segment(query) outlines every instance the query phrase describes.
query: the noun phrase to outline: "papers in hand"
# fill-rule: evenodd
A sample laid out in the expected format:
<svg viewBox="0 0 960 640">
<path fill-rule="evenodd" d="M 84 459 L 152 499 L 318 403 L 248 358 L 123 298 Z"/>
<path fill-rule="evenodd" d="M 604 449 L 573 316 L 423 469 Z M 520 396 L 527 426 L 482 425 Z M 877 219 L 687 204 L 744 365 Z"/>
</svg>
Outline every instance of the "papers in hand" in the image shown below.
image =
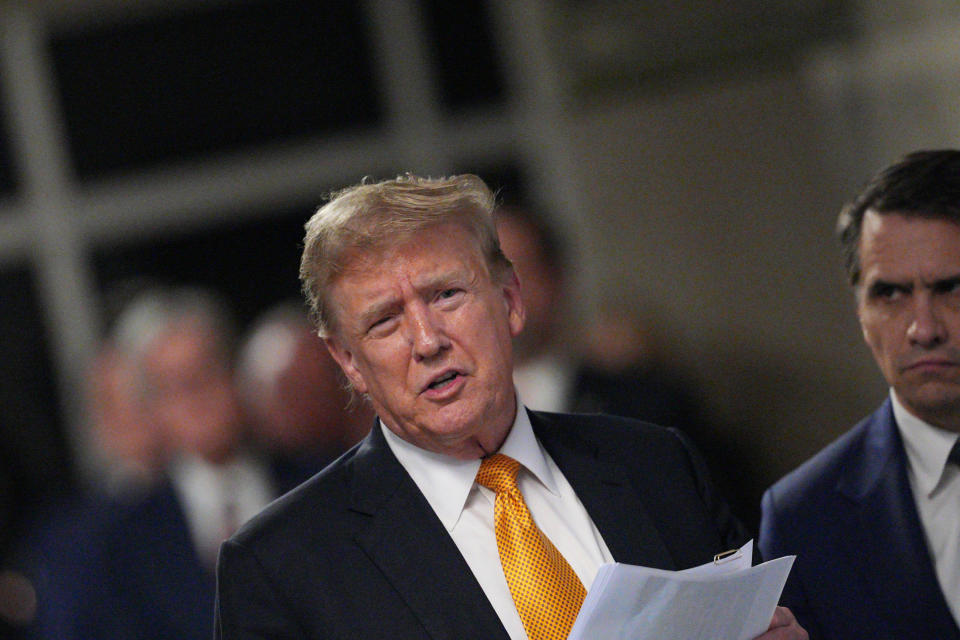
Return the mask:
<svg viewBox="0 0 960 640">
<path fill-rule="evenodd" d="M 795 557 L 787 556 L 752 567 L 753 541 L 734 552 L 697 567 L 677 572 L 615 563 L 601 566 L 567 640 L 640 640 L 670 638 L 683 638 L 687 640 L 751 640 L 767 630 Z"/>
</svg>

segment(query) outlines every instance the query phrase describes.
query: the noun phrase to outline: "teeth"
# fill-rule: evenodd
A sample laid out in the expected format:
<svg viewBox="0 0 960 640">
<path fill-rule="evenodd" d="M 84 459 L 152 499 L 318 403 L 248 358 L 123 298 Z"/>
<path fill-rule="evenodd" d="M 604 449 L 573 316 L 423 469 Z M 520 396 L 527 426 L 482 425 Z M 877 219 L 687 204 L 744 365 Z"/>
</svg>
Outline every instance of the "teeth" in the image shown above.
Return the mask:
<svg viewBox="0 0 960 640">
<path fill-rule="evenodd" d="M 430 385 L 430 388 L 436 388 L 442 385 L 448 381 L 454 378 L 456 374 L 454 373 L 449 373 L 436 381 Z"/>
</svg>

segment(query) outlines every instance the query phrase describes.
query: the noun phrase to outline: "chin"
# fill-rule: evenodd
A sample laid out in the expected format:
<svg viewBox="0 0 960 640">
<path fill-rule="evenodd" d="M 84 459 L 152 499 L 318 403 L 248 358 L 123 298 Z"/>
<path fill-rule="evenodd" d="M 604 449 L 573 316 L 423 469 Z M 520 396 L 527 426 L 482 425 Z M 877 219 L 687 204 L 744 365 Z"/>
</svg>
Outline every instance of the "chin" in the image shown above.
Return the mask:
<svg viewBox="0 0 960 640">
<path fill-rule="evenodd" d="M 960 389 L 953 389 L 949 390 L 938 390 L 927 393 L 919 393 L 915 395 L 907 406 L 912 407 L 917 414 L 926 421 L 936 424 L 946 421 L 953 423 L 960 422 Z"/>
</svg>

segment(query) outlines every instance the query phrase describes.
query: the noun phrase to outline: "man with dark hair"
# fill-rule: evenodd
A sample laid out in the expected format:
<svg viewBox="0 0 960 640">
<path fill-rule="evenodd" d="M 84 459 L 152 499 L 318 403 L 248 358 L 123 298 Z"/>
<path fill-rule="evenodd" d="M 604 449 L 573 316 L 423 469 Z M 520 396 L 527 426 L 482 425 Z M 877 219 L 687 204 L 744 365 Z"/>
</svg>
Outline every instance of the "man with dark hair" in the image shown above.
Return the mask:
<svg viewBox="0 0 960 640">
<path fill-rule="evenodd" d="M 699 420 L 696 398 L 683 379 L 670 368 L 650 328 L 634 318 L 603 308 L 594 311 L 586 320 L 586 327 L 577 332 L 567 330 L 568 310 L 564 306 L 568 299 L 567 257 L 561 240 L 543 217 L 530 208 L 507 206 L 497 208 L 496 221 L 501 248 L 513 264 L 521 283 L 526 314 L 525 329 L 514 342 L 515 363 L 514 380 L 528 407 L 539 410 L 584 413 L 599 412 L 635 418 L 667 426 L 694 428 Z M 596 345 L 605 341 L 616 342 L 616 349 L 602 349 Z M 701 450 L 703 445 L 694 437 Z"/>
<path fill-rule="evenodd" d="M 542 640 L 566 638 L 599 566 L 611 560 L 677 570 L 710 561 L 716 553 L 740 545 L 747 537 L 708 482 L 700 460 L 677 432 L 622 418 L 542 413 L 524 409 L 512 383 L 512 340 L 524 327 L 525 313 L 514 268 L 501 251 L 493 219 L 493 195 L 478 177 L 466 175 L 440 179 L 405 178 L 348 188 L 324 206 L 308 222 L 300 274 L 322 338 L 354 389 L 369 400 L 379 419 L 365 440 L 309 481 L 276 502 L 223 545 L 218 568 L 217 637 L 227 639 L 398 638 Z M 807 637 L 786 609 L 778 609 L 763 640 Z"/>
<path fill-rule="evenodd" d="M 960 425 L 960 150 L 914 152 L 876 176 L 864 192 L 840 213 L 838 228 L 863 336 L 890 388 L 889 397 L 877 411 L 766 492 L 759 545 L 766 558 L 795 553 L 798 557 L 783 598 L 814 638 L 960 638 Z"/>
</svg>

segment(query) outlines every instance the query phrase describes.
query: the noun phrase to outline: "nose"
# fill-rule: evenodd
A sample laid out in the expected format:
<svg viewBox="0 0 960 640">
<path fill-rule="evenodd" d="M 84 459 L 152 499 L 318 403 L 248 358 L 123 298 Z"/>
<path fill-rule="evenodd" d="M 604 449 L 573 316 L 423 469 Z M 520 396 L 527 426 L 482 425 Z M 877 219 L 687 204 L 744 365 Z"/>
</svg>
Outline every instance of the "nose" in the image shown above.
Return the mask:
<svg viewBox="0 0 960 640">
<path fill-rule="evenodd" d="M 436 355 L 449 346 L 449 340 L 443 328 L 442 323 L 425 303 L 418 301 L 408 306 L 408 340 L 410 341 L 413 355 L 416 360 L 428 359 Z"/>
<path fill-rule="evenodd" d="M 907 337 L 914 344 L 924 347 L 935 347 L 946 341 L 946 325 L 941 321 L 939 311 L 936 306 L 936 302 L 928 295 L 915 295 L 914 300 L 914 305 L 912 321 L 907 330 Z"/>
</svg>

